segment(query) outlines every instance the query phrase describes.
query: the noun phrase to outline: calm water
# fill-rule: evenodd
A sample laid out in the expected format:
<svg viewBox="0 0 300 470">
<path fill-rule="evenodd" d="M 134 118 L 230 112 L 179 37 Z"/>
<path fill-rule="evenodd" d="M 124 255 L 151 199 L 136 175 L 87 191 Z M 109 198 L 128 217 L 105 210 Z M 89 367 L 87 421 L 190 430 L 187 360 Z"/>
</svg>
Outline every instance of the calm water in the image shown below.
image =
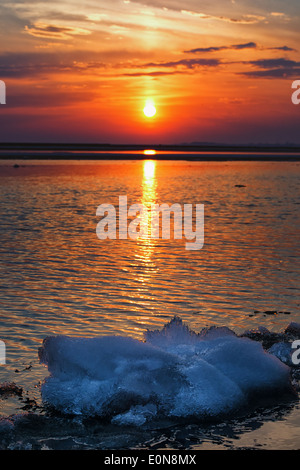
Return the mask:
<svg viewBox="0 0 300 470">
<path fill-rule="evenodd" d="M 0 382 L 14 382 L 26 391 L 28 400 L 34 400 L 36 413 L 42 414 L 39 385 L 48 371 L 38 363 L 37 351 L 46 336 L 60 334 L 92 337 L 97 335 L 120 334 L 142 339 L 146 329 L 160 328 L 175 315 L 179 316 L 196 332 L 207 326 L 227 326 L 238 333 L 261 325 L 278 333 L 292 321 L 299 322 L 299 250 L 300 163 L 294 162 L 165 162 L 161 161 L 150 163 L 146 161 L 130 161 L 18 162 L 18 168 L 4 161 L 0 164 L 1 234 L 0 338 L 6 343 L 7 364 L 0 367 Z M 109 203 L 118 206 L 118 197 L 126 194 L 129 203 L 205 204 L 205 240 L 202 250 L 191 251 L 185 250 L 185 240 L 99 240 L 96 235 L 96 209 L 100 204 Z M 255 415 L 242 422 L 225 423 L 204 430 L 194 426 L 153 435 L 132 444 L 137 447 L 150 440 L 157 448 L 175 445 L 178 434 L 182 433 L 183 446 L 197 448 L 257 447 L 270 448 L 300 448 L 300 412 L 296 403 L 282 410 L 275 409 L 261 416 Z M 11 397 L 0 402 L 0 415 L 5 417 L 34 407 L 24 404 L 24 398 Z"/>
</svg>

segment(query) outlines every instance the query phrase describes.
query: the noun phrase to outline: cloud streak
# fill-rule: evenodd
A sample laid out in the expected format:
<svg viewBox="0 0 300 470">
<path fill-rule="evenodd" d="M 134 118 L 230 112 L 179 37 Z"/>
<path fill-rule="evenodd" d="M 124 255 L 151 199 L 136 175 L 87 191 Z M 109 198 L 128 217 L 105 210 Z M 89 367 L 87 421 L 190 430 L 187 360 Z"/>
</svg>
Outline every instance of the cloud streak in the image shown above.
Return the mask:
<svg viewBox="0 0 300 470">
<path fill-rule="evenodd" d="M 262 59 L 246 62 L 246 63 L 256 67 L 258 69 L 244 72 L 240 72 L 239 74 L 252 78 L 269 78 L 284 79 L 296 77 L 300 76 L 300 62 L 284 58 L 279 58 L 275 59 Z"/>
<path fill-rule="evenodd" d="M 226 46 L 214 46 L 210 47 L 202 48 L 201 47 L 184 51 L 186 53 L 196 53 L 200 52 L 203 53 L 210 52 L 214 52 L 226 50 L 239 50 L 251 48 L 251 49 L 256 48 L 257 48 L 257 44 L 253 42 L 247 42 L 249 43 Z"/>
<path fill-rule="evenodd" d="M 167 76 L 185 73 L 185 72 L 179 70 L 175 70 L 173 71 L 157 71 L 149 72 L 151 71 L 135 72 L 123 73 L 122 76 L 133 77 L 138 77 L 147 76 L 154 77 Z"/>
<path fill-rule="evenodd" d="M 143 67 L 162 67 L 166 68 L 181 67 L 189 69 L 193 69 L 199 67 L 215 67 L 219 66 L 221 62 L 220 61 L 219 59 L 212 59 L 200 58 L 198 59 L 182 59 L 177 61 L 163 62 L 151 62 L 143 65 Z"/>
<path fill-rule="evenodd" d="M 181 13 L 205 20 L 214 20 L 221 21 L 229 23 L 238 24 L 244 24 L 246 25 L 251 24 L 255 24 L 265 20 L 266 18 L 265 16 L 259 15 L 247 14 L 240 17 L 235 17 L 237 18 L 226 16 L 217 16 L 199 12 L 197 12 L 189 10 L 181 10 Z"/>
<path fill-rule="evenodd" d="M 285 45 L 286 46 L 272 47 L 265 47 L 257 45 L 257 43 L 253 42 L 249 42 L 247 43 L 237 44 L 226 46 L 225 45 L 221 46 L 201 47 L 183 51 L 185 53 L 206 53 L 217 52 L 227 50 L 242 50 L 247 49 L 268 50 L 289 51 L 294 51 L 296 50 L 292 48 Z"/>
<path fill-rule="evenodd" d="M 277 58 L 268 58 L 246 61 L 226 61 L 219 58 L 186 58 L 174 61 L 131 62 L 117 62 L 113 64 L 102 54 L 92 53 L 66 53 L 37 52 L 33 53 L 5 54 L 0 55 L 0 78 L 20 78 L 49 77 L 53 74 L 74 74 L 79 73 L 90 77 L 94 76 L 105 75 L 117 77 L 139 77 L 146 76 L 157 78 L 169 75 L 193 73 L 216 69 L 220 66 L 228 68 L 232 73 L 253 78 L 287 78 L 300 76 L 300 62 L 283 57 Z M 252 69 L 236 71 L 236 67 L 248 67 Z M 238 49 L 246 48 L 246 44 L 233 46 Z M 231 69 L 231 65 L 235 65 L 235 70 Z"/>
<path fill-rule="evenodd" d="M 104 69 L 107 65 L 105 62 L 97 60 L 99 56 L 91 55 L 87 61 L 86 57 L 87 53 L 83 54 L 64 53 L 57 54 L 52 52 L 30 52 L 26 53 L 22 53 L 0 54 L 0 77 L 5 78 L 32 78 L 42 76 L 50 77 L 53 73 L 57 74 L 64 73 L 89 72 L 91 70 Z"/>
<path fill-rule="evenodd" d="M 88 35 L 91 33 L 89 30 L 81 28 L 56 26 L 57 25 L 38 23 L 29 26 L 25 25 L 25 31 L 29 34 L 36 37 L 43 38 L 58 39 L 62 39 L 66 40 L 71 38 L 75 35 Z"/>
</svg>

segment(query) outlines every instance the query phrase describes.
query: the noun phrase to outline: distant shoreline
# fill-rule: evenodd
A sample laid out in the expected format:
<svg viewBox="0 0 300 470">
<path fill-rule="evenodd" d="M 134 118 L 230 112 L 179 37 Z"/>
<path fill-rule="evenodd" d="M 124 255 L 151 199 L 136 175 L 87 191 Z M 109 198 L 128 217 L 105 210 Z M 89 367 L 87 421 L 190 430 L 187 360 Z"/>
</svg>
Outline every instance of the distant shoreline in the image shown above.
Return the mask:
<svg viewBox="0 0 300 470">
<path fill-rule="evenodd" d="M 92 144 L 90 143 L 86 144 L 80 143 L 76 144 L 64 143 L 0 143 L 0 160 L 12 160 L 16 159 L 25 160 L 76 160 L 80 159 L 99 160 L 143 160 L 149 158 L 159 160 L 216 161 L 300 161 L 300 146 L 296 145 L 228 145 L 206 144 L 158 145 L 151 145 Z M 157 153 L 148 155 L 143 152 L 150 149 Z"/>
</svg>

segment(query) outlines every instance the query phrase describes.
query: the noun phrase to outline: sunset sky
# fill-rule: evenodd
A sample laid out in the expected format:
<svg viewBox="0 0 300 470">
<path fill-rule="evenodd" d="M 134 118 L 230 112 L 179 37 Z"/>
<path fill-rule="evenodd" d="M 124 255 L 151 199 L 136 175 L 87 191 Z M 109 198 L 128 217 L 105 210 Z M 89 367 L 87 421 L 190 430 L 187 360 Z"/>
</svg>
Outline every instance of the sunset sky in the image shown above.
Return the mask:
<svg viewBox="0 0 300 470">
<path fill-rule="evenodd" d="M 181 0 L 120 0 L 80 2 L 76 0 L 44 1 L 36 0 L 3 2 L 0 5 L 0 79 L 6 83 L 7 104 L 0 106 L 0 141 L 25 142 L 174 143 L 192 142 L 243 143 L 300 143 L 300 106 L 291 104 L 292 82 L 300 77 L 300 0 L 219 0 L 213 1 Z M 157 111 L 153 117 L 146 117 L 143 111 L 147 100 L 152 100 Z"/>
</svg>

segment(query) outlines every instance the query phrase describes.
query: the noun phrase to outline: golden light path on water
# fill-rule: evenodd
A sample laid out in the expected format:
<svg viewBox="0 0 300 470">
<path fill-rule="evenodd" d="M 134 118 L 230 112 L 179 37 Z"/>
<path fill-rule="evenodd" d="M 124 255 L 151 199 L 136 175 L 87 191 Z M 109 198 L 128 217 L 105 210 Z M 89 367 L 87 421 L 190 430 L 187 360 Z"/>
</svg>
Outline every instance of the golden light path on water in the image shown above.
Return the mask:
<svg viewBox="0 0 300 470">
<path fill-rule="evenodd" d="M 142 265 L 143 269 L 139 270 L 138 277 L 139 277 L 138 281 L 140 285 L 138 289 L 138 295 L 149 300 L 149 285 L 151 285 L 151 279 L 158 269 L 155 259 L 155 249 L 157 240 L 151 237 L 151 224 L 150 215 L 151 205 L 157 202 L 156 160 L 146 160 L 143 162 L 142 185 L 142 191 L 141 204 L 147 209 L 141 215 L 140 229 L 141 234 L 137 239 L 137 244 L 134 257 L 135 255 L 136 262 Z M 142 325 L 147 323 L 150 318 L 144 316 L 139 318 L 139 323 Z M 153 296 L 150 295 L 151 299 L 150 302 L 155 300 Z M 136 326 L 135 330 L 140 330 L 140 328 Z"/>
<path fill-rule="evenodd" d="M 143 164 L 142 196 L 142 200 L 141 202 L 147 210 L 143 215 L 143 219 L 141 222 L 141 228 L 143 235 L 139 238 L 147 242 L 147 249 L 152 252 L 154 248 L 154 240 L 151 236 L 151 225 L 150 214 L 151 206 L 156 203 L 157 199 L 156 186 L 157 184 L 155 175 L 156 167 L 156 162 L 153 160 L 146 160 Z"/>
</svg>

